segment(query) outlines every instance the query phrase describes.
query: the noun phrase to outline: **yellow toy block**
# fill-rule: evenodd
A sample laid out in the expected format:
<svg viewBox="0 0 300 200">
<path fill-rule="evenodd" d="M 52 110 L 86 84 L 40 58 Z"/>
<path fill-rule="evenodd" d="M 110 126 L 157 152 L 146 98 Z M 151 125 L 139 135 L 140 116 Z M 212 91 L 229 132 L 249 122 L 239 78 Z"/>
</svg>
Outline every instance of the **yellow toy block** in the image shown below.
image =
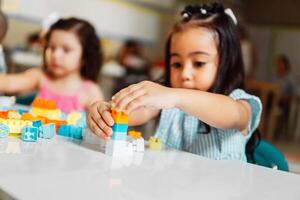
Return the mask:
<svg viewBox="0 0 300 200">
<path fill-rule="evenodd" d="M 141 138 L 142 133 L 138 131 L 130 131 L 129 130 L 128 135 L 135 139 Z"/>
<path fill-rule="evenodd" d="M 50 109 L 46 109 L 34 107 L 31 109 L 31 113 L 35 114 L 33 115 L 44 117 L 55 120 L 59 120 L 61 117 L 61 111 L 58 109 L 48 110 Z"/>
<path fill-rule="evenodd" d="M 81 113 L 79 112 L 73 112 L 67 115 L 67 120 L 68 124 L 76 125 L 78 120 L 82 117 Z"/>
<path fill-rule="evenodd" d="M 25 126 L 32 126 L 32 122 L 30 121 L 19 120 L 13 119 L 8 119 L 3 123 L 6 124 L 10 129 L 10 133 L 19 133 L 17 134 L 21 133 L 21 131 L 24 125 Z"/>
<path fill-rule="evenodd" d="M 161 138 L 151 137 L 150 136 L 149 143 L 149 148 L 153 150 L 161 150 L 162 148 L 162 143 L 160 139 Z"/>
<path fill-rule="evenodd" d="M 21 115 L 16 111 L 10 110 L 12 111 L 8 111 L 8 118 L 11 119 L 21 119 Z"/>
<path fill-rule="evenodd" d="M 113 109 L 111 112 L 112 116 L 112 117 L 114 120 L 115 124 L 128 124 L 128 115 L 126 113 L 122 112 L 118 112 Z"/>
</svg>

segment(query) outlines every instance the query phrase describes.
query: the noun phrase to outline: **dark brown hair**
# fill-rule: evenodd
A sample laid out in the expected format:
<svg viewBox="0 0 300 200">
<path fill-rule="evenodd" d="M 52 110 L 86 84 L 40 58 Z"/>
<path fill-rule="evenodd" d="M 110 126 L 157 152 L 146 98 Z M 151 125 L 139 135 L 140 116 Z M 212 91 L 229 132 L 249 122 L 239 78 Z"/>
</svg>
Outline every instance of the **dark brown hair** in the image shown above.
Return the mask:
<svg viewBox="0 0 300 200">
<path fill-rule="evenodd" d="M 61 19 L 59 20 L 51 26 L 45 37 L 46 43 L 44 51 L 44 55 L 45 57 L 45 52 L 48 46 L 49 41 L 54 30 L 60 30 L 71 31 L 76 34 L 79 40 L 82 47 L 82 65 L 80 71 L 81 76 L 86 80 L 90 80 L 96 82 L 97 80 L 101 65 L 102 65 L 102 55 L 100 41 L 99 37 L 98 37 L 94 28 L 90 23 L 84 20 L 75 18 L 69 18 L 65 19 Z M 44 60 L 44 65 L 46 69 L 46 64 Z"/>
</svg>

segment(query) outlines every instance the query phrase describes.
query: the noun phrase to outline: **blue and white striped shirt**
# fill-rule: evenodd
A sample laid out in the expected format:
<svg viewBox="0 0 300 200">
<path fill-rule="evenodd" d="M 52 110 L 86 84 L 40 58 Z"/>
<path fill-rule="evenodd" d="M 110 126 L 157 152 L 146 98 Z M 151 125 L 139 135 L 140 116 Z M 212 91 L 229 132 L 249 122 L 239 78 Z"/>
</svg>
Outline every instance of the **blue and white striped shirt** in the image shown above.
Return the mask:
<svg viewBox="0 0 300 200">
<path fill-rule="evenodd" d="M 177 149 L 189 152 L 213 159 L 241 160 L 246 161 L 245 148 L 247 142 L 259 124 L 262 110 L 261 102 L 258 97 L 246 93 L 244 90 L 236 89 L 229 96 L 235 100 L 245 100 L 251 105 L 252 115 L 248 127 L 248 133 L 245 137 L 238 129 L 221 129 L 210 127 L 210 131 L 207 135 L 204 123 L 197 118 L 186 113 L 176 108 L 162 110 L 159 125 L 154 136 L 161 138 L 162 142 L 168 147 Z"/>
</svg>

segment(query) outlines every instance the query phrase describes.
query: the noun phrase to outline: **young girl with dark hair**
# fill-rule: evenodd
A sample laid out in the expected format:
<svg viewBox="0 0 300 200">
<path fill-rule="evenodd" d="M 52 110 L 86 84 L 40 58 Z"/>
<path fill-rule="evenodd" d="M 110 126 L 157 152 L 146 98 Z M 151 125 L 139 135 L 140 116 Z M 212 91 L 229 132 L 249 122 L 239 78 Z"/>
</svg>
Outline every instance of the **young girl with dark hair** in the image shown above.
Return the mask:
<svg viewBox="0 0 300 200">
<path fill-rule="evenodd" d="M 67 113 L 73 111 L 85 110 L 88 106 L 96 100 L 103 99 L 102 94 L 100 89 L 96 83 L 102 61 L 100 41 L 92 25 L 87 21 L 75 18 L 69 18 L 59 20 L 51 26 L 45 37 L 44 60 L 44 65 L 43 70 L 39 69 L 30 69 L 21 74 L 0 75 L 0 91 L 8 93 L 17 93 L 35 90 L 38 90 L 38 97 L 55 100 L 58 108 Z"/>
<path fill-rule="evenodd" d="M 153 82 L 147 81 L 132 85 L 115 94 L 110 103 L 101 101 L 94 103 L 88 115 L 88 125 L 98 135 L 106 139 L 110 137 L 112 131 L 111 127 L 114 122 L 110 114 L 110 107 L 129 113 L 129 125 L 139 125 L 160 114 L 160 121 L 155 136 L 161 138 L 164 144 L 169 147 L 193 153 L 210 158 L 217 159 L 246 160 L 246 145 L 259 123 L 262 109 L 260 100 L 256 97 L 248 94 L 243 90 L 244 72 L 239 40 L 236 28 L 236 19 L 230 9 L 225 10 L 221 4 L 215 3 L 210 5 L 194 6 L 187 6 L 182 13 L 182 20 L 175 25 L 167 41 L 166 48 L 166 74 L 164 86 Z"/>
</svg>

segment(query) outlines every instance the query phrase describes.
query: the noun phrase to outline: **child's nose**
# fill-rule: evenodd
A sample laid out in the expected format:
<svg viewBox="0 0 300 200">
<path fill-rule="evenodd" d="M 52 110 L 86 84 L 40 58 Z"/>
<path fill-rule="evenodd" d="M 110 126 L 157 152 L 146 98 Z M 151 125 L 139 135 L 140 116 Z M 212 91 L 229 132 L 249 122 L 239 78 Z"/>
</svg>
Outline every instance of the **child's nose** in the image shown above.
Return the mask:
<svg viewBox="0 0 300 200">
<path fill-rule="evenodd" d="M 193 69 L 191 64 L 188 63 L 184 65 L 182 71 L 182 79 L 184 80 L 188 80 L 192 79 L 193 72 L 192 68 Z"/>
</svg>

